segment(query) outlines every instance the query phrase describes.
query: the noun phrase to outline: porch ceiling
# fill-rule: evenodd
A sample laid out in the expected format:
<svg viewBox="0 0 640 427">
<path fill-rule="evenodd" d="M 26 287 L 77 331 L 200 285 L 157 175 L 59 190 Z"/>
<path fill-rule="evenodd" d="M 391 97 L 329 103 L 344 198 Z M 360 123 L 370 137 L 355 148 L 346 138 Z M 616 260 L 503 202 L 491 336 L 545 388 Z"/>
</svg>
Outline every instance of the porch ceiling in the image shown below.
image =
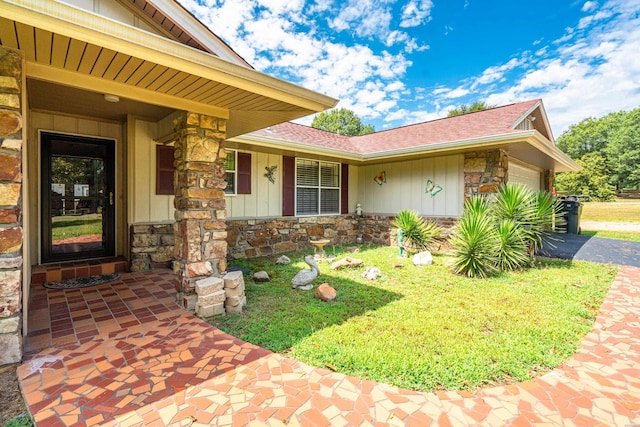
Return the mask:
<svg viewBox="0 0 640 427">
<path fill-rule="evenodd" d="M 231 63 L 204 52 L 68 5 L 50 0 L 3 0 L 0 4 L 0 44 L 24 52 L 27 61 L 26 74 L 29 79 L 45 81 L 59 86 L 117 95 L 124 99 L 179 110 L 192 111 L 228 119 L 227 130 L 229 137 L 259 129 L 277 123 L 290 120 L 332 107 L 336 100 L 265 75 L 246 67 Z M 73 98 L 66 98 L 66 102 L 72 102 Z M 50 103 L 53 98 L 42 102 Z"/>
</svg>

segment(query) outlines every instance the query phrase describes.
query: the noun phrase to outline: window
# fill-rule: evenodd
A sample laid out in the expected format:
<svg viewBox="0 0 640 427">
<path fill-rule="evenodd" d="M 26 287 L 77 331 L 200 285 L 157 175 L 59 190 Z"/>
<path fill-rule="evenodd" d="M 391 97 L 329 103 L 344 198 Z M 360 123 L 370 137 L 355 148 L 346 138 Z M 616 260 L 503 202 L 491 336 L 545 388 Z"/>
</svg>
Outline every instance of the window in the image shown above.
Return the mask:
<svg viewBox="0 0 640 427">
<path fill-rule="evenodd" d="M 234 150 L 227 150 L 227 156 L 225 162 L 227 187 L 225 189 L 225 194 L 251 194 L 251 153 L 246 153 L 238 152 Z"/>
<path fill-rule="evenodd" d="M 333 163 L 302 159 L 296 159 L 296 215 L 336 214 L 340 213 L 340 175 L 341 165 L 338 163 Z"/>
<path fill-rule="evenodd" d="M 227 186 L 225 189 L 225 194 L 236 194 L 236 169 L 237 161 L 236 156 L 237 152 L 234 150 L 227 150 L 227 156 L 225 162 L 226 176 Z"/>
<path fill-rule="evenodd" d="M 166 145 L 156 145 L 156 194 L 161 195 L 174 195 L 174 147 Z"/>
</svg>

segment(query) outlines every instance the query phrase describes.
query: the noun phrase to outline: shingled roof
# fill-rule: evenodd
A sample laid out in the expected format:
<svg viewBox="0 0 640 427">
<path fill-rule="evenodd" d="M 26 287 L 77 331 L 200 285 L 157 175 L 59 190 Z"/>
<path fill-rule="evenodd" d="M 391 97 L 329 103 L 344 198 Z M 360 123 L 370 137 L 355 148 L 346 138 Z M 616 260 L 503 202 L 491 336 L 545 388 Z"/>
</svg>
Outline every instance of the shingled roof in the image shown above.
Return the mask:
<svg viewBox="0 0 640 427">
<path fill-rule="evenodd" d="M 540 99 L 529 101 L 511 104 L 482 111 L 415 124 L 354 137 L 349 137 L 316 129 L 306 126 L 288 122 L 250 133 L 251 137 L 290 142 L 322 149 L 342 151 L 346 153 L 364 155 L 413 148 L 426 147 L 437 144 L 476 140 L 523 132 L 515 127 L 542 103 Z"/>
</svg>

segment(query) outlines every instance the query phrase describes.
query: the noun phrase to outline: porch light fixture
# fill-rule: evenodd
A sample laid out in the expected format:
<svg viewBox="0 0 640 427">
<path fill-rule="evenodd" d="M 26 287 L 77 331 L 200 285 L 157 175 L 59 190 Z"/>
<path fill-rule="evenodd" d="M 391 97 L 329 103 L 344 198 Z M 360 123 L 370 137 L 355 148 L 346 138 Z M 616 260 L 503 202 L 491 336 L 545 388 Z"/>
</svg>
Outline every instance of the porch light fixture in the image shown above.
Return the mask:
<svg viewBox="0 0 640 427">
<path fill-rule="evenodd" d="M 111 94 L 104 94 L 104 100 L 108 102 L 115 103 L 119 102 L 120 99 L 119 96 Z"/>
</svg>

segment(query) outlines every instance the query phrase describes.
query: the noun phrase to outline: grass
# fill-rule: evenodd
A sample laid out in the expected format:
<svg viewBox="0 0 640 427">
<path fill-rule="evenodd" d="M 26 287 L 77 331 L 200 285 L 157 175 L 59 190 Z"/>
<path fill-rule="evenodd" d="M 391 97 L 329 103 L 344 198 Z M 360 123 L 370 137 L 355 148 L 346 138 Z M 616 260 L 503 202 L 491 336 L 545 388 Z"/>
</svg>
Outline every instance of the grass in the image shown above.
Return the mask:
<svg viewBox="0 0 640 427">
<path fill-rule="evenodd" d="M 586 221 L 623 222 L 636 222 L 640 221 L 640 200 L 633 200 L 618 199 L 613 202 L 587 202 L 583 204 L 581 220 Z"/>
<path fill-rule="evenodd" d="M 102 234 L 102 218 L 101 214 L 86 214 L 88 215 L 68 216 L 59 216 L 54 218 L 52 222 L 52 239 L 53 241 L 85 235 L 98 234 Z"/>
<path fill-rule="evenodd" d="M 582 232 L 583 235 L 612 239 L 629 241 L 640 242 L 640 232 L 636 231 L 622 231 L 600 230 L 589 230 L 587 231 L 583 229 Z"/>
<path fill-rule="evenodd" d="M 364 259 L 364 267 L 338 271 L 330 270 L 328 263 L 320 263 L 321 275 L 315 283 L 329 282 L 337 291 L 337 300 L 325 304 L 308 292 L 291 290 L 290 279 L 303 267 L 302 254 L 291 255 L 293 262 L 290 266 L 277 266 L 271 259 L 255 259 L 239 263 L 255 271 L 266 270 L 273 280 L 268 284 L 255 284 L 247 278 L 246 289 L 248 307 L 243 314 L 210 319 L 212 324 L 237 337 L 318 367 L 324 367 L 350 375 L 422 391 L 470 389 L 491 384 L 528 380 L 557 366 L 573 354 L 584 336 L 591 328 L 599 307 L 616 273 L 616 267 L 589 263 L 548 260 L 537 261 L 538 268 L 520 272 L 505 273 L 490 279 L 469 279 L 450 273 L 451 257 L 435 254 L 433 267 L 414 267 L 409 259 L 398 259 L 396 247 L 364 247 L 357 257 Z M 383 276 L 376 281 L 368 281 L 360 276 L 367 265 L 381 268 Z M 345 255 L 338 246 L 327 249 L 340 257 Z"/>
</svg>

